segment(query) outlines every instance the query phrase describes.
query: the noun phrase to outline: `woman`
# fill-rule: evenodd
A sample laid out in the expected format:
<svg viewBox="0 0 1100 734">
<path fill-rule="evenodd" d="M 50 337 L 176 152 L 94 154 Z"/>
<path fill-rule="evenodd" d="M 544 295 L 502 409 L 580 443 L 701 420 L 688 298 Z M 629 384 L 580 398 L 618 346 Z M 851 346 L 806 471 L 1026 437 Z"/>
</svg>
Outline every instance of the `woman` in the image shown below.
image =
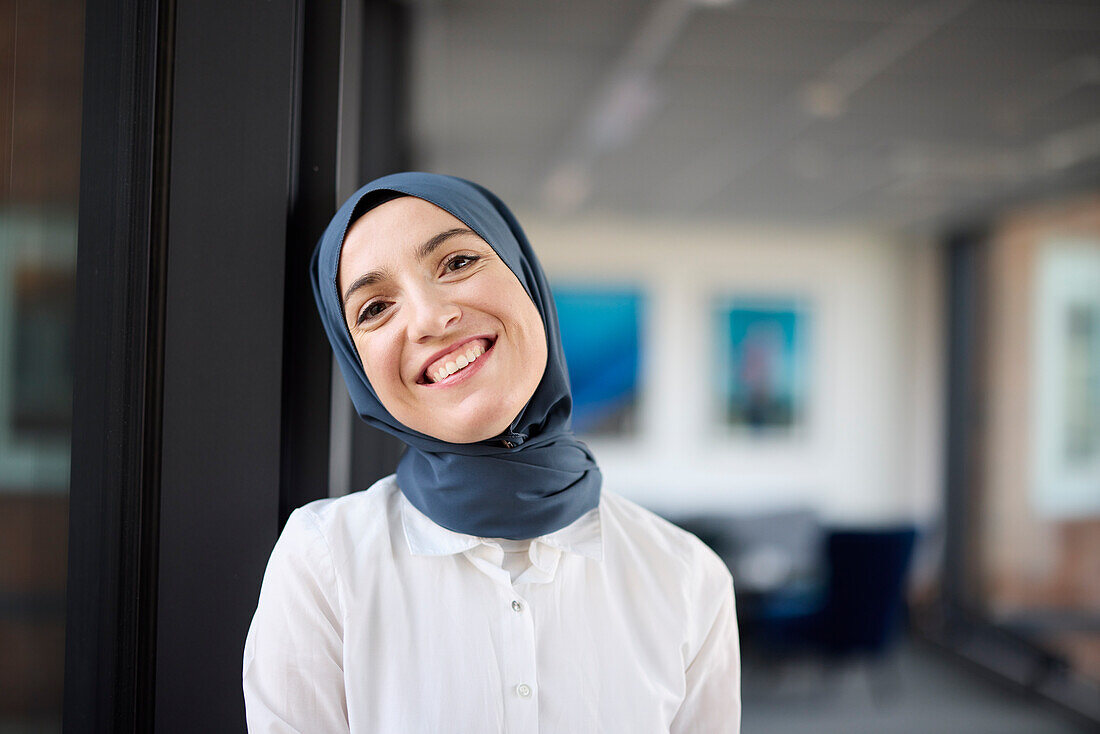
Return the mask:
<svg viewBox="0 0 1100 734">
<path fill-rule="evenodd" d="M 514 216 L 492 193 L 462 178 L 408 172 L 380 178 L 356 192 L 334 217 L 314 252 L 311 276 L 320 313 L 357 411 L 370 424 L 399 437 L 408 446 L 395 474 L 346 497 L 314 502 L 293 512 L 272 554 L 244 652 L 244 691 L 250 732 L 362 732 L 404 734 L 539 732 L 546 734 L 684 732 L 706 734 L 740 731 L 739 652 L 731 578 L 722 561 L 699 540 L 622 497 L 601 489 L 601 474 L 589 450 L 570 431 L 571 398 L 552 296 L 541 268 Z"/>
</svg>

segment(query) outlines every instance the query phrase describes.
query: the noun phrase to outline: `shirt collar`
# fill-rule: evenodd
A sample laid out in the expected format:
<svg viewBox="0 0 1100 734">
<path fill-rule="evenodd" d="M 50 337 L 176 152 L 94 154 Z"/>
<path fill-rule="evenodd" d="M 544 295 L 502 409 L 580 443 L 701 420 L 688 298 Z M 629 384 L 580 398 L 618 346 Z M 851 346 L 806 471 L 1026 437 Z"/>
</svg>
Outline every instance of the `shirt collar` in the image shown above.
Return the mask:
<svg viewBox="0 0 1100 734">
<path fill-rule="evenodd" d="M 419 510 L 399 491 L 404 532 L 411 553 L 415 555 L 450 555 L 460 553 L 492 540 L 456 532 L 438 525 Z M 601 561 L 603 557 L 601 503 L 564 528 L 533 539 L 546 545 Z"/>
</svg>

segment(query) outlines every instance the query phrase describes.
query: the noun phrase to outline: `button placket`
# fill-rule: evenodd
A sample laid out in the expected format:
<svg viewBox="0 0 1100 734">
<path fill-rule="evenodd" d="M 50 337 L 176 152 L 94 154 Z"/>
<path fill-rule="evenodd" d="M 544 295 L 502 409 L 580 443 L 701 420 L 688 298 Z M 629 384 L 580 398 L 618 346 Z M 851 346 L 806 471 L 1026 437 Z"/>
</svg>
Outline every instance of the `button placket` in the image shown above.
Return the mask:
<svg viewBox="0 0 1100 734">
<path fill-rule="evenodd" d="M 504 657 L 503 672 L 507 686 L 504 704 L 506 724 L 505 731 L 533 732 L 538 730 L 536 643 L 534 620 L 528 606 L 529 602 L 516 594 L 516 589 L 510 585 L 501 589 L 504 593 L 504 610 L 503 629 L 505 644 L 501 652 Z"/>
</svg>

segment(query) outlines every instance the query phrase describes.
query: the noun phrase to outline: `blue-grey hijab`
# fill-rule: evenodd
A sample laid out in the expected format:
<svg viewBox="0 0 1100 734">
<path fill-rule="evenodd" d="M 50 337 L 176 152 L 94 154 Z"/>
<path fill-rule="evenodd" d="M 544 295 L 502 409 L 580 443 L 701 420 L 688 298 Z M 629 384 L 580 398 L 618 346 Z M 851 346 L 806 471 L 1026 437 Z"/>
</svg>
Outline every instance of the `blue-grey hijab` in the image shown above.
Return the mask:
<svg viewBox="0 0 1100 734">
<path fill-rule="evenodd" d="M 357 412 L 368 423 L 397 437 L 408 446 L 397 468 L 397 484 L 411 503 L 436 523 L 451 530 L 482 537 L 532 538 L 561 529 L 598 505 L 602 477 L 591 451 L 571 431 L 572 400 L 554 301 L 542 268 L 516 219 L 499 198 L 475 183 L 451 176 L 414 172 L 384 176 L 359 189 L 341 206 L 317 244 L 311 262 L 312 285 L 321 318 Z M 367 211 L 387 201 L 408 195 L 433 203 L 456 217 L 487 242 L 517 277 L 540 312 L 547 336 L 548 358 L 545 372 L 531 399 L 502 435 L 472 445 L 449 443 L 410 429 L 396 420 L 379 401 L 366 376 L 344 318 L 337 277 L 341 250 L 349 225 Z"/>
</svg>

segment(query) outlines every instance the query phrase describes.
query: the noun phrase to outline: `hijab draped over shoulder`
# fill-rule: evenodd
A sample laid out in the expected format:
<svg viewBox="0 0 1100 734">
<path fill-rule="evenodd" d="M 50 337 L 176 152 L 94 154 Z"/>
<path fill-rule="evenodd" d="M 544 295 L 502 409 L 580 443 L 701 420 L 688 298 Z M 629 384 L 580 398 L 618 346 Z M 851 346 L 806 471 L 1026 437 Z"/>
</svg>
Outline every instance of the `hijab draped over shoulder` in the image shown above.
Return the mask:
<svg viewBox="0 0 1100 734">
<path fill-rule="evenodd" d="M 358 190 L 339 209 L 316 246 L 311 261 L 312 287 L 321 318 L 356 410 L 365 422 L 399 438 L 408 446 L 397 468 L 398 486 L 414 506 L 442 527 L 479 537 L 532 538 L 558 530 L 598 505 L 602 476 L 591 452 L 571 431 L 572 400 L 554 301 L 542 268 L 515 217 L 495 195 L 477 184 L 456 177 L 412 172 L 381 177 Z M 338 285 L 339 258 L 349 225 L 369 210 L 400 196 L 414 196 L 438 206 L 464 223 L 490 246 L 516 276 L 536 306 L 546 329 L 548 354 L 545 372 L 531 399 L 502 435 L 472 444 L 449 443 L 413 430 L 398 422 L 382 405 L 366 376 L 345 320 Z"/>
</svg>

